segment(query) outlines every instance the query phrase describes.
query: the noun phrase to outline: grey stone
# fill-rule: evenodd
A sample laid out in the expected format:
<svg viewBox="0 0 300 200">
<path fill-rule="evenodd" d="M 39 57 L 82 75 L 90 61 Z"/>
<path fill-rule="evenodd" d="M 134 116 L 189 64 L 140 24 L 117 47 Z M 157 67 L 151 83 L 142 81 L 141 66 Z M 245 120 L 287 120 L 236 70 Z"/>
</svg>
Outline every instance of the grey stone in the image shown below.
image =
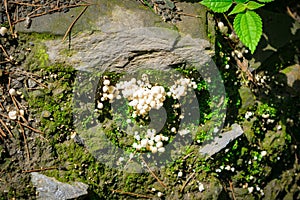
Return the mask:
<svg viewBox="0 0 300 200">
<path fill-rule="evenodd" d="M 196 16 L 198 17 L 186 16 L 181 16 L 182 21 L 175 24 L 167 23 L 162 20 L 161 17 L 152 12 L 150 9 L 143 5 L 138 1 L 127 0 L 119 1 L 104 0 L 100 1 L 96 0 L 91 0 L 92 4 L 76 22 L 72 29 L 72 33 L 76 33 L 84 31 L 90 31 L 113 32 L 126 30 L 135 28 L 148 27 L 160 27 L 169 28 L 175 30 L 179 30 L 180 33 L 187 35 L 189 34 L 193 37 L 199 37 L 204 39 L 208 39 L 208 35 L 206 27 L 206 21 L 207 9 L 198 3 L 177 3 L 179 7 L 183 8 L 183 12 Z M 50 33 L 58 35 L 64 35 L 68 28 L 74 20 L 77 15 L 82 11 L 83 7 L 79 7 L 69 10 L 71 11 L 66 13 L 62 12 L 59 12 L 38 17 L 31 19 L 33 20 L 30 28 L 28 30 L 25 26 L 25 22 L 23 22 L 16 24 L 16 30 L 19 32 L 35 32 L 42 33 L 40 32 Z"/>
<path fill-rule="evenodd" d="M 29 88 L 34 88 L 37 84 L 34 80 L 30 79 L 28 79 L 27 83 Z"/>
<path fill-rule="evenodd" d="M 103 71 L 107 70 L 114 71 L 120 71 L 133 72 L 138 68 L 165 69 L 177 64 L 189 63 L 191 65 L 198 65 L 202 66 L 209 62 L 211 59 L 206 50 L 210 48 L 209 42 L 205 40 L 192 38 L 191 36 L 182 36 L 177 32 L 167 29 L 161 28 L 149 27 L 147 28 L 140 28 L 114 33 L 104 33 L 84 34 L 72 40 L 72 51 L 77 52 L 68 57 L 67 57 L 59 53 L 66 49 L 67 45 L 57 40 L 47 42 L 49 58 L 53 61 L 58 62 L 66 62 L 71 64 L 76 68 L 80 70 L 86 70 Z"/>
<path fill-rule="evenodd" d="M 294 87 L 294 89 L 298 92 L 300 92 L 299 82 L 300 80 L 300 66 L 299 64 L 295 64 L 295 65 L 290 66 L 281 71 L 282 73 L 286 75 L 287 79 L 287 85 L 292 88 Z"/>
<path fill-rule="evenodd" d="M 75 182 L 71 184 L 63 183 L 58 181 L 53 178 L 51 178 L 36 172 L 32 172 L 31 175 L 32 177 L 31 181 L 35 188 L 36 188 L 37 194 L 37 199 L 46 200 L 61 200 L 78 198 L 82 198 L 88 195 L 88 185 L 80 182 Z"/>
<path fill-rule="evenodd" d="M 240 125 L 236 124 L 233 124 L 232 126 L 232 130 L 222 133 L 221 133 L 220 137 L 216 137 L 212 142 L 205 145 L 200 149 L 200 153 L 205 156 L 210 157 L 225 148 L 229 143 L 243 134 L 243 131 Z"/>
<path fill-rule="evenodd" d="M 93 1 L 94 4 L 87 9 L 85 13 L 81 16 L 72 29 L 72 34 L 77 33 L 77 35 L 68 42 L 63 43 L 59 40 L 47 41 L 48 53 L 51 60 L 55 62 L 66 62 L 80 70 L 104 71 L 107 70 L 132 72 L 139 68 L 153 68 L 166 69 L 177 64 L 203 65 L 210 61 L 210 57 L 213 53 L 211 44 L 207 40 L 208 38 L 206 16 L 207 10 L 202 6 L 198 4 L 186 3 L 177 3 L 184 9 L 182 11 L 199 17 L 182 16 L 183 21 L 174 25 L 170 23 L 163 22 L 161 18 L 137 1 L 126 0 L 117 2 L 105 0 L 103 1 Z M 30 29 L 26 29 L 22 23 L 17 25 L 16 29 L 21 32 L 48 32 L 54 34 L 63 35 L 66 31 L 74 19 L 83 8 L 76 8 L 67 13 L 56 13 L 35 18 Z M 71 48 L 68 55 L 69 46 Z"/>
</svg>

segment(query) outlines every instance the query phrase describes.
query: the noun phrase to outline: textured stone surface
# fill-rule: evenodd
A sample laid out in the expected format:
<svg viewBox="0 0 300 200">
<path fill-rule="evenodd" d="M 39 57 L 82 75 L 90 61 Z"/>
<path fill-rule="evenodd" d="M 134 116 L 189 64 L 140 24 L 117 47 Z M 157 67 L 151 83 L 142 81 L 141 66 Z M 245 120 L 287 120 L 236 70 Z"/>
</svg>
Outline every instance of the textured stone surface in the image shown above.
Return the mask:
<svg viewBox="0 0 300 200">
<path fill-rule="evenodd" d="M 74 53 L 68 57 L 61 53 L 67 48 L 67 44 L 63 44 L 59 40 L 47 42 L 49 56 L 52 61 L 66 61 L 78 69 L 82 70 L 86 69 L 101 71 L 110 70 L 119 71 L 123 69 L 127 71 L 127 72 L 135 70 L 140 67 L 147 68 L 157 68 L 161 69 L 178 64 L 189 62 L 190 64 L 203 65 L 211 60 L 207 54 L 205 49 L 209 48 L 210 45 L 208 41 L 201 39 L 195 39 L 189 36 L 180 36 L 177 32 L 167 29 L 151 27 L 153 28 L 140 28 L 114 33 L 95 33 L 91 35 L 86 34 L 72 40 L 72 50 Z"/>
<path fill-rule="evenodd" d="M 222 137 L 217 137 L 210 143 L 205 145 L 200 149 L 200 153 L 209 157 L 220 151 L 226 147 L 229 143 L 244 133 L 241 127 L 237 124 L 233 124 L 232 126 L 232 130 L 230 131 L 225 132 L 220 135 Z"/>
<path fill-rule="evenodd" d="M 96 31 L 107 32 L 129 30 L 127 29 L 146 27 L 162 27 L 177 30 L 181 33 L 186 35 L 190 35 L 193 37 L 208 39 L 207 35 L 206 18 L 207 9 L 198 3 L 189 3 L 183 2 L 175 4 L 182 9 L 184 13 L 190 14 L 192 16 L 181 16 L 182 21 L 175 24 L 164 22 L 161 17 L 157 15 L 148 8 L 144 6 L 138 1 L 130 0 L 115 1 L 107 0 L 92 0 L 93 5 L 88 8 L 75 24 L 71 31 L 74 33 L 85 31 Z M 59 35 L 64 35 L 66 31 L 75 18 L 76 18 L 84 7 L 79 7 L 71 9 L 68 13 L 60 12 L 46 15 L 39 17 L 33 18 L 31 27 L 27 29 L 24 22 L 18 23 L 15 28 L 20 32 L 47 32 Z"/>
<path fill-rule="evenodd" d="M 31 180 L 37 192 L 37 199 L 44 200 L 61 200 L 79 198 L 83 198 L 83 197 L 88 195 L 88 185 L 85 184 L 80 182 L 75 182 L 71 185 L 66 183 L 63 183 L 58 181 L 53 178 L 51 178 L 36 172 L 32 172 L 31 175 L 32 175 L 32 179 Z"/>
<path fill-rule="evenodd" d="M 89 70 L 102 71 L 109 70 L 120 71 L 125 70 L 130 72 L 139 68 L 156 68 L 163 69 L 177 64 L 188 63 L 194 65 L 203 65 L 210 61 L 210 57 L 213 53 L 211 44 L 207 41 L 208 37 L 206 16 L 207 10 L 198 3 L 190 3 L 182 2 L 178 3 L 182 10 L 190 16 L 182 15 L 182 21 L 175 24 L 165 22 L 148 8 L 144 6 L 139 2 L 130 0 L 118 1 L 108 1 L 110 0 L 98 1 L 95 0 L 88 8 L 75 24 L 71 32 L 73 36 L 70 41 L 66 40 L 63 44 L 61 40 L 47 41 L 48 52 L 52 61 L 66 62 L 78 69 L 83 70 Z M 20 23 L 15 28 L 21 32 L 47 32 L 63 36 L 72 22 L 81 11 L 83 7 L 71 9 L 69 13 L 56 13 L 39 17 L 33 19 L 32 26 L 28 29 L 24 28 L 24 24 Z"/>
</svg>

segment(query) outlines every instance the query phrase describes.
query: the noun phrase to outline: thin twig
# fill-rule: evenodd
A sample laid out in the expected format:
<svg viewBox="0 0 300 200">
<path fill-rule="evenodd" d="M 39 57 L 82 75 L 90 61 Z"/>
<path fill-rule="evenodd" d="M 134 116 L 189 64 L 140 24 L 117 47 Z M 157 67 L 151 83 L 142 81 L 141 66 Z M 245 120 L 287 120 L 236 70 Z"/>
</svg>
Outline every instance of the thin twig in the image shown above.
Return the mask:
<svg viewBox="0 0 300 200">
<path fill-rule="evenodd" d="M 75 4 L 77 5 L 73 5 L 63 6 L 59 8 L 55 8 L 42 13 L 37 14 L 28 16 L 28 17 L 32 18 L 39 17 L 45 15 L 46 15 L 53 12 L 58 11 L 65 8 L 73 8 L 83 6 L 89 6 L 92 4 Z M 13 24 L 17 24 L 18 23 L 26 20 L 26 18 L 22 18 L 17 21 L 13 22 Z"/>
<path fill-rule="evenodd" d="M 4 47 L 0 44 L 0 47 L 4 53 L 7 58 L 9 59 L 9 56 L 7 52 Z"/>
<path fill-rule="evenodd" d="M 39 130 L 29 126 L 29 125 L 26 124 L 21 122 L 18 120 L 13 120 L 19 123 L 23 126 L 32 130 L 37 133 L 41 134 L 45 134 L 43 132 Z M 1 113 L 0 114 L 0 115 L 6 118 L 12 120 L 9 118 L 10 117 Z"/>
<path fill-rule="evenodd" d="M 183 185 L 180 191 L 182 193 L 184 190 L 189 181 L 194 177 L 196 172 L 194 172 L 190 175 L 192 176 L 189 176 L 185 183 Z"/>
<path fill-rule="evenodd" d="M 1 134 L 0 135 L 1 138 L 3 139 L 2 136 L 4 137 L 6 137 L 6 135 L 5 132 L 0 128 L 0 132 Z M 3 135 L 1 136 L 1 135 Z"/>
<path fill-rule="evenodd" d="M 145 164 L 148 170 L 157 181 L 165 188 L 167 187 L 166 184 L 163 183 L 154 173 L 150 168 L 142 157 L 141 155 L 141 159 Z"/>
<path fill-rule="evenodd" d="M 21 172 L 24 173 L 28 173 L 35 172 L 39 172 L 49 170 L 54 170 L 58 168 L 56 167 L 49 167 L 47 168 L 36 169 L 30 170 L 25 170 Z"/>
<path fill-rule="evenodd" d="M 27 159 L 29 163 L 30 160 L 30 154 L 27 141 L 24 129 L 20 124 L 19 122 L 20 128 L 23 136 L 25 147 L 25 148 L 27 155 Z"/>
<path fill-rule="evenodd" d="M 232 195 L 233 199 L 234 200 L 236 200 L 235 193 L 234 195 L 234 190 L 233 186 L 232 181 L 229 181 L 229 183 Z"/>
<path fill-rule="evenodd" d="M 181 12 L 176 12 L 177 14 L 190 17 L 201 18 L 201 16 L 193 14 Z"/>
<path fill-rule="evenodd" d="M 8 21 L 10 27 L 10 31 L 13 37 L 15 37 L 15 35 L 13 31 L 13 28 L 11 22 L 9 12 L 8 14 L 7 0 L 4 0 L 5 13 L 6 13 Z"/>
<path fill-rule="evenodd" d="M 3 111 L 5 111 L 5 109 L 1 102 L 0 101 L 0 106 Z"/>
<path fill-rule="evenodd" d="M 228 19 L 226 15 L 223 13 L 223 15 L 228 24 L 229 28 L 230 26 L 231 31 L 235 32 L 234 31 L 234 29 L 231 23 Z"/>
<path fill-rule="evenodd" d="M 0 122 L 4 127 L 11 137 L 14 137 L 11 131 L 10 130 L 2 120 L 1 118 L 0 121 Z"/>
<path fill-rule="evenodd" d="M 192 152 L 188 154 L 184 157 L 183 156 L 183 160 L 186 160 L 189 156 L 193 154 L 195 152 Z"/>
<path fill-rule="evenodd" d="M 43 135 L 44 133 L 41 131 L 32 127 L 31 127 L 28 125 L 19 121 L 16 121 L 19 123 L 23 126 L 34 131 L 35 132 Z"/>
<path fill-rule="evenodd" d="M 37 83 L 39 85 L 45 88 L 48 88 L 46 85 L 40 82 L 32 77 L 29 78 L 31 79 Z"/>
<path fill-rule="evenodd" d="M 44 5 L 34 4 L 19 2 L 8 2 L 14 4 L 27 6 L 36 7 L 41 7 Z"/>
<path fill-rule="evenodd" d="M 68 28 L 62 40 L 62 42 L 64 42 L 67 36 L 75 24 L 78 20 L 83 14 L 86 10 L 87 10 L 88 6 L 85 6 L 85 7 L 80 13 L 74 20 Z"/>
<path fill-rule="evenodd" d="M 115 193 L 126 194 L 124 195 L 129 195 L 142 198 L 152 199 L 153 198 L 145 195 L 143 195 L 139 194 L 130 192 L 126 192 L 118 190 L 111 190 L 111 192 Z"/>
<path fill-rule="evenodd" d="M 288 6 L 285 8 L 287 8 L 287 12 L 289 16 L 293 18 L 294 20 L 299 22 L 300 24 L 300 19 L 295 16 L 295 13 L 294 15 Z"/>
</svg>

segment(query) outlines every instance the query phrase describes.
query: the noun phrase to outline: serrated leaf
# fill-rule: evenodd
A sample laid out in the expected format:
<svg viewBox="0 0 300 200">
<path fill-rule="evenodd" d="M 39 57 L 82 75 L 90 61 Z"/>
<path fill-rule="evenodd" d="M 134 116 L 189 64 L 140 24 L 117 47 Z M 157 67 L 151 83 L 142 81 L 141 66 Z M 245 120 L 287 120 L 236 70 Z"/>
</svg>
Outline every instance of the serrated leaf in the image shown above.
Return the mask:
<svg viewBox="0 0 300 200">
<path fill-rule="evenodd" d="M 216 12 L 225 12 L 230 8 L 232 4 L 232 0 L 204 0 L 201 2 L 199 2 L 203 5 L 207 7 L 213 11 Z"/>
<path fill-rule="evenodd" d="M 264 3 L 268 3 L 273 1 L 275 0 L 257 0 L 260 2 Z"/>
<path fill-rule="evenodd" d="M 248 47 L 251 50 L 252 54 L 255 50 L 257 46 L 262 34 L 262 21 L 261 17 L 255 12 L 249 10 L 244 13 L 240 13 L 236 15 L 233 26 L 236 33 L 244 45 Z"/>
<path fill-rule="evenodd" d="M 246 8 L 246 4 L 240 3 L 238 4 L 237 4 L 229 14 L 230 15 L 240 13 L 246 10 L 247 6 Z"/>
<path fill-rule="evenodd" d="M 258 9 L 259 8 L 265 5 L 263 4 L 262 4 L 252 1 L 250 1 L 246 4 L 247 8 L 247 9 L 252 10 Z"/>
<path fill-rule="evenodd" d="M 249 1 L 250 0 L 235 0 L 236 3 L 245 3 Z"/>
</svg>

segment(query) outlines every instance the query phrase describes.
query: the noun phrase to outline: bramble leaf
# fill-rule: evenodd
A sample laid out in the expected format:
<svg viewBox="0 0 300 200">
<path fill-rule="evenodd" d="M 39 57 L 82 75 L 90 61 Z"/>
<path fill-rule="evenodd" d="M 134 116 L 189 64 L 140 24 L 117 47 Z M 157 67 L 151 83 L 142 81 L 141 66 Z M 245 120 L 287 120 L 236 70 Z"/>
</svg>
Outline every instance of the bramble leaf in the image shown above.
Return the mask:
<svg viewBox="0 0 300 200">
<path fill-rule="evenodd" d="M 265 5 L 263 4 L 262 4 L 252 1 L 250 1 L 246 4 L 247 8 L 247 9 L 252 10 L 258 9 L 259 8 Z"/>
<path fill-rule="evenodd" d="M 236 3 L 245 3 L 249 1 L 250 0 L 235 0 Z"/>
<path fill-rule="evenodd" d="M 257 46 L 262 34 L 262 20 L 261 18 L 256 12 L 247 10 L 245 13 L 240 13 L 236 15 L 233 26 L 236 33 L 244 45 L 248 47 L 251 50 L 252 54 L 255 50 Z"/>
<path fill-rule="evenodd" d="M 204 0 L 201 2 L 199 2 L 203 5 L 207 7 L 213 11 L 216 12 L 220 13 L 221 12 L 225 12 L 230 8 L 232 4 L 232 0 Z"/>
<path fill-rule="evenodd" d="M 264 3 L 268 3 L 273 1 L 275 0 L 257 0 L 260 2 Z"/>
<path fill-rule="evenodd" d="M 246 10 L 247 6 L 246 8 L 246 4 L 240 3 L 238 3 L 229 14 L 230 15 L 240 13 Z"/>
</svg>

